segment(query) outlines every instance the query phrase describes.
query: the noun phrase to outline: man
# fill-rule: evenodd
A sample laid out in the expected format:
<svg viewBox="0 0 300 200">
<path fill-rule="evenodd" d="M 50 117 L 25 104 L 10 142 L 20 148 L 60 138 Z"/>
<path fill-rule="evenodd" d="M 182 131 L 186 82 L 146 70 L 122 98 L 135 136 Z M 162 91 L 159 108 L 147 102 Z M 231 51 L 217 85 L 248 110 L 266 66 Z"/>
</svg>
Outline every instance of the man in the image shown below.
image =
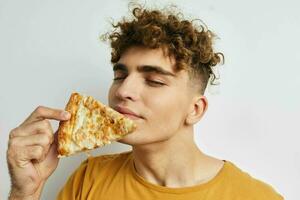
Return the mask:
<svg viewBox="0 0 300 200">
<path fill-rule="evenodd" d="M 203 27 L 196 27 L 192 22 L 179 18 L 178 15 L 157 10 L 150 11 L 136 6 L 133 10 L 134 20 L 124 20 L 115 25 L 116 30 L 111 33 L 108 38 L 111 42 L 114 79 L 109 92 L 109 105 L 116 110 L 135 121 L 138 130 L 119 141 L 131 145 L 132 151 L 119 154 L 99 156 L 90 158 L 83 162 L 69 179 L 58 195 L 58 199 L 207 199 L 211 200 L 252 199 L 284 199 L 268 185 L 253 178 L 230 162 L 211 157 L 200 151 L 193 139 L 194 134 L 193 127 L 201 119 L 208 107 L 208 102 L 204 95 L 205 89 L 209 81 L 213 82 L 215 78 L 213 69 L 221 60 L 223 54 L 214 52 L 212 45 L 214 35 Z M 59 110 L 40 106 L 17 128 L 11 131 L 7 156 L 12 183 L 10 199 L 39 199 L 45 182 L 55 169 L 58 163 L 55 138 L 48 119 L 63 120 L 69 120 L 69 113 Z"/>
</svg>

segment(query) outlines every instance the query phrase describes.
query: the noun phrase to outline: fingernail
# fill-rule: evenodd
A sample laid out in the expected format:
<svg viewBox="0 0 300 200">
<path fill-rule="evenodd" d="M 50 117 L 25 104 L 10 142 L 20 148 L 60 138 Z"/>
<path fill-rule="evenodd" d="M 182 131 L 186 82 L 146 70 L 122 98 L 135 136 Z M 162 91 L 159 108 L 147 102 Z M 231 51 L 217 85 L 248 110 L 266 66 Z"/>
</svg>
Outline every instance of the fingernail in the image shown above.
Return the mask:
<svg viewBox="0 0 300 200">
<path fill-rule="evenodd" d="M 62 114 L 63 118 L 68 119 L 70 117 L 70 113 L 66 111 L 63 111 Z"/>
</svg>

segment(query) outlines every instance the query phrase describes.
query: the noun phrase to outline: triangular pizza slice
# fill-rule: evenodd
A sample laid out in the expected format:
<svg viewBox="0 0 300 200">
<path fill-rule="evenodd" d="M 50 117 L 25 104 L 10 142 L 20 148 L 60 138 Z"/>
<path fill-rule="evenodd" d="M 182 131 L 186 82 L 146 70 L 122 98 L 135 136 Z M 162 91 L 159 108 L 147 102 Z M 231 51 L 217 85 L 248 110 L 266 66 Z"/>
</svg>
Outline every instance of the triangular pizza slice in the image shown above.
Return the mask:
<svg viewBox="0 0 300 200">
<path fill-rule="evenodd" d="M 109 107 L 96 100 L 90 96 L 84 96 L 74 92 L 71 96 L 69 101 L 66 106 L 66 111 L 70 112 L 71 116 L 70 120 L 60 122 L 58 132 L 58 151 L 59 157 L 68 156 L 78 152 L 90 150 L 111 143 L 111 142 L 122 138 L 136 129 L 136 126 L 133 121 Z"/>
</svg>

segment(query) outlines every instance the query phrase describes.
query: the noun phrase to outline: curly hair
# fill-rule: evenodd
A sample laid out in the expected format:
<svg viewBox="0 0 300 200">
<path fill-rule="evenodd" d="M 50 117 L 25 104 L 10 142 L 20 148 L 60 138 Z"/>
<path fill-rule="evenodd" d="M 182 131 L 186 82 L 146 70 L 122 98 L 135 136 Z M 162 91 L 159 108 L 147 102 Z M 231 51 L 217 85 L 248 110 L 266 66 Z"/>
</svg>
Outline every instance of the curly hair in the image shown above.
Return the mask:
<svg viewBox="0 0 300 200">
<path fill-rule="evenodd" d="M 194 20 L 189 21 L 181 18 L 182 14 L 180 12 L 174 13 L 169 13 L 162 10 L 149 10 L 145 9 L 140 6 L 136 6 L 132 11 L 133 19 L 129 20 L 123 18 L 123 20 L 115 24 L 111 23 L 114 28 L 112 32 L 106 34 L 106 40 L 108 39 L 112 48 L 111 57 L 111 61 L 113 64 L 118 62 L 123 53 L 129 48 L 135 46 L 141 46 L 153 49 L 162 48 L 164 53 L 175 58 L 176 62 L 175 71 L 184 70 L 188 71 L 193 80 L 198 80 L 200 85 L 200 93 L 203 94 L 207 86 L 209 80 L 211 79 L 210 84 L 215 85 L 215 80 L 218 79 L 213 69 L 221 60 L 225 61 L 223 54 L 219 52 L 214 52 L 213 47 L 213 40 L 216 35 L 202 25 L 197 26 L 193 24 Z"/>
</svg>

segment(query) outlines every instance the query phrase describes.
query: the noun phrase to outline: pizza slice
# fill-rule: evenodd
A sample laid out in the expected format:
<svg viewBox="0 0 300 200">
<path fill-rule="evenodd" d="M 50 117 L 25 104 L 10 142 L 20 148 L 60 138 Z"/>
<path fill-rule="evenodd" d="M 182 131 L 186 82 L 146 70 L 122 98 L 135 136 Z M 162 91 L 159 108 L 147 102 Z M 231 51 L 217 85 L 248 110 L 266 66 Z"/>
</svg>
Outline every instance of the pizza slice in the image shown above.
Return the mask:
<svg viewBox="0 0 300 200">
<path fill-rule="evenodd" d="M 66 106 L 66 110 L 71 113 L 71 118 L 67 121 L 61 121 L 58 130 L 58 157 L 68 156 L 78 152 L 90 150 L 111 143 L 111 142 L 122 138 L 126 135 L 133 132 L 136 128 L 136 126 L 133 121 L 109 107 L 104 105 L 90 96 L 84 96 L 74 92 L 71 96 L 69 101 Z"/>
</svg>

